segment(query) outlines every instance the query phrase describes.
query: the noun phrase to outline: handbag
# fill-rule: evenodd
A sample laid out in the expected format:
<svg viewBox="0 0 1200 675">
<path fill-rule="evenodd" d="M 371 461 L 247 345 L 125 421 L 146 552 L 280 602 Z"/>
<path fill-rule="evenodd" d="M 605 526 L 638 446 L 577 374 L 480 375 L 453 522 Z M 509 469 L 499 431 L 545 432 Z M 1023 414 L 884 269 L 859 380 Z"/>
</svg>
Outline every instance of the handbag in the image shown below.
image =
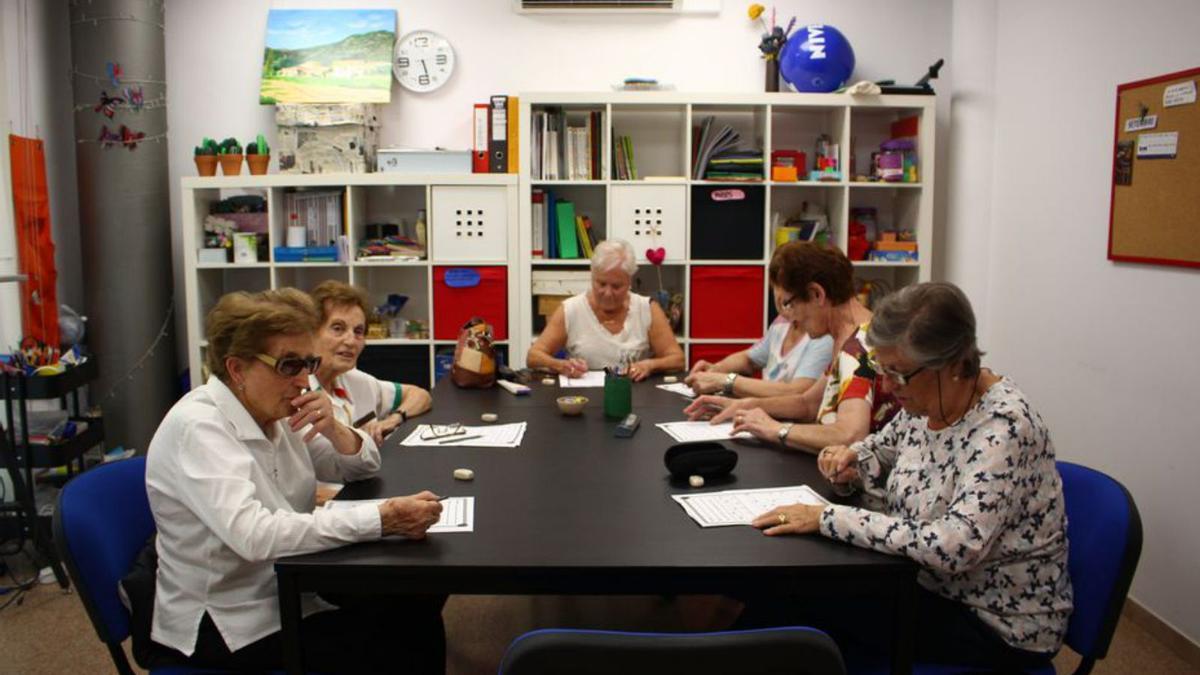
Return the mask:
<svg viewBox="0 0 1200 675">
<path fill-rule="evenodd" d="M 458 335 L 451 371 L 451 381 L 460 388 L 487 388 L 494 385 L 496 378 L 496 357 L 493 341 L 492 327 L 479 317 L 473 317 L 463 325 Z"/>
</svg>

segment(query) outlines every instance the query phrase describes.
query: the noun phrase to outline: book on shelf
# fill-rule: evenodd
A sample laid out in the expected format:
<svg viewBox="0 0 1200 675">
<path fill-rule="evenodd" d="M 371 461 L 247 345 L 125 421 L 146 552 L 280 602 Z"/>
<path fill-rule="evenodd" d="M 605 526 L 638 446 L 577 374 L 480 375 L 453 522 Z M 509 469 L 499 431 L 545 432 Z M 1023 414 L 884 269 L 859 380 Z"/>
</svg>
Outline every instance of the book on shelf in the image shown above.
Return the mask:
<svg viewBox="0 0 1200 675">
<path fill-rule="evenodd" d="M 590 259 L 593 253 L 593 248 L 590 240 L 588 234 L 584 216 L 576 215 L 576 231 L 583 258 Z"/>
<path fill-rule="evenodd" d="M 547 106 L 532 111 L 530 148 L 532 153 L 531 176 L 533 180 L 597 180 L 602 177 L 600 152 L 603 132 L 603 111 L 566 112 L 559 106 Z"/>
<path fill-rule="evenodd" d="M 545 253 L 545 214 L 544 210 L 545 200 L 545 193 L 539 189 L 532 189 L 531 227 L 531 241 L 532 257 L 536 259 L 544 258 Z"/>
<path fill-rule="evenodd" d="M 573 202 L 566 200 L 560 200 L 555 203 L 558 234 L 558 257 L 564 259 L 575 259 L 580 257 L 580 252 L 576 228 L 575 211 Z"/>
<path fill-rule="evenodd" d="M 545 193 L 545 201 L 544 206 L 546 229 L 546 239 L 545 258 L 554 259 L 560 257 L 558 251 L 557 215 L 554 195 L 552 191 L 547 190 Z"/>
<path fill-rule="evenodd" d="M 761 149 L 739 149 L 740 134 L 727 124 L 723 124 L 718 128 L 715 116 L 705 116 L 698 127 L 693 129 L 693 153 L 692 176 L 694 180 L 762 180 L 764 162 Z"/>
<path fill-rule="evenodd" d="M 614 149 L 616 180 L 637 180 L 638 178 L 634 154 L 633 142 L 631 136 L 619 135 L 614 138 Z"/>
</svg>

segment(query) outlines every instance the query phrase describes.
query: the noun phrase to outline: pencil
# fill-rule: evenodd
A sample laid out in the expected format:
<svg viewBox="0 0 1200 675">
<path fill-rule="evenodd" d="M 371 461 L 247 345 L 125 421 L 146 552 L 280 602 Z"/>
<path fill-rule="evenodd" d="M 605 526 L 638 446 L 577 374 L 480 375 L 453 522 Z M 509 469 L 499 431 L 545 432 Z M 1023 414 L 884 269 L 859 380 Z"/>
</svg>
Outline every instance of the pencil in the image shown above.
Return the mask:
<svg viewBox="0 0 1200 675">
<path fill-rule="evenodd" d="M 442 440 L 437 444 L 442 444 L 459 443 L 459 442 L 483 438 L 483 435 L 470 435 L 472 436 L 458 437 L 453 437 Z"/>
</svg>

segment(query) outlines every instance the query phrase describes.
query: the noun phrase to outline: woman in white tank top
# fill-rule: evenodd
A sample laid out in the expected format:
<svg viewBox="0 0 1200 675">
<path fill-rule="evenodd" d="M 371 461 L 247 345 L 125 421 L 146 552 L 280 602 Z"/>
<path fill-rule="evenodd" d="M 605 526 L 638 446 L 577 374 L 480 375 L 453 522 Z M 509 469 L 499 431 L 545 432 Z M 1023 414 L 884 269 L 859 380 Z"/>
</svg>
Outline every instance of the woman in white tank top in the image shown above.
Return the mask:
<svg viewBox="0 0 1200 675">
<path fill-rule="evenodd" d="M 545 329 L 527 353 L 527 365 L 532 368 L 543 368 L 570 376 L 580 376 L 586 371 L 618 366 L 626 368 L 633 379 L 639 381 L 656 372 L 682 370 L 684 362 L 683 351 L 676 340 L 663 310 L 644 296 L 632 293 L 629 289 L 637 267 L 632 247 L 623 240 L 607 240 L 596 247 L 591 264 L 592 287 L 588 292 L 568 299 L 551 316 Z M 568 358 L 555 357 L 565 347 Z"/>
</svg>

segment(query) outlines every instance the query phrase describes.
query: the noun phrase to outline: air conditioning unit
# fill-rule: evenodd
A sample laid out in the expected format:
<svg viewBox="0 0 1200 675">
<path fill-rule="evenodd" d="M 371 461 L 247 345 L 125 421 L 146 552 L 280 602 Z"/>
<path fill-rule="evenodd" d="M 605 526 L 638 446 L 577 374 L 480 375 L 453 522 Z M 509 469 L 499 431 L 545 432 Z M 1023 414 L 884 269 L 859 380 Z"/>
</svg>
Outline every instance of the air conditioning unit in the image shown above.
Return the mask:
<svg viewBox="0 0 1200 675">
<path fill-rule="evenodd" d="M 519 13 L 568 13 L 572 14 L 585 13 L 628 13 L 632 14 L 657 13 L 719 13 L 721 0 L 513 0 L 514 10 Z"/>
</svg>

